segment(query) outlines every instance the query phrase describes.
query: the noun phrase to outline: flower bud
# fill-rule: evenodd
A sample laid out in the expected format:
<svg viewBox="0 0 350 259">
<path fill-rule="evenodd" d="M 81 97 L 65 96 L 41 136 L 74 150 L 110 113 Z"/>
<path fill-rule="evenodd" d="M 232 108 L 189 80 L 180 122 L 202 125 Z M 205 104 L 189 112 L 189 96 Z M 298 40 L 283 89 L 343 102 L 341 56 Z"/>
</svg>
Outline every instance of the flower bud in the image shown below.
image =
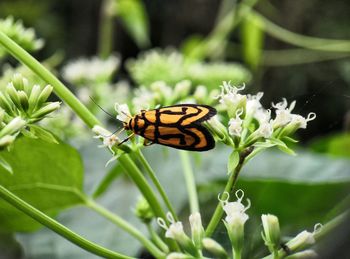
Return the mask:
<svg viewBox="0 0 350 259">
<path fill-rule="evenodd" d="M 46 115 L 56 110 L 60 107 L 60 102 L 53 102 L 51 103 L 50 103 L 45 106 L 44 106 L 38 110 L 34 113 L 33 113 L 31 117 L 34 119 L 36 118 L 40 119 Z"/>
<path fill-rule="evenodd" d="M 27 110 L 27 109 L 29 105 L 28 101 L 28 97 L 26 93 L 23 91 L 21 90 L 17 92 L 20 100 L 21 107 L 23 110 Z"/>
<path fill-rule="evenodd" d="M 46 102 L 46 101 L 52 92 L 53 88 L 52 86 L 48 85 L 46 85 L 44 89 L 41 92 L 38 98 L 37 105 L 41 105 L 42 103 Z"/>
<path fill-rule="evenodd" d="M 154 218 L 154 214 L 147 201 L 142 195 L 141 197 L 137 203 L 136 206 L 135 210 L 135 214 L 142 222 L 147 223 L 152 222 L 150 221 Z"/>
<path fill-rule="evenodd" d="M 277 250 L 280 245 L 280 230 L 278 218 L 276 216 L 269 214 L 263 214 L 261 217 L 262 222 L 263 226 L 264 232 L 262 235 L 265 242 L 265 244 L 269 249 L 271 253 L 272 253 Z"/>
<path fill-rule="evenodd" d="M 310 232 L 304 230 L 286 244 L 291 251 L 298 251 L 302 249 L 315 243 L 315 239 L 312 232 L 311 234 Z"/>
<path fill-rule="evenodd" d="M 204 238 L 202 241 L 202 245 L 204 248 L 215 256 L 215 258 L 228 258 L 228 256 L 226 252 L 222 246 L 217 242 L 214 240 L 210 238 Z"/>
<path fill-rule="evenodd" d="M 19 73 L 15 73 L 12 79 L 13 84 L 17 90 L 24 90 L 24 91 L 26 90 L 28 85 L 28 81 Z"/>
<path fill-rule="evenodd" d="M 225 143 L 229 141 L 230 140 L 230 136 L 228 134 L 226 127 L 219 121 L 218 116 L 215 116 L 203 123 L 211 132 L 213 134 L 223 142 Z"/>
<path fill-rule="evenodd" d="M 0 92 L 0 106 L 8 113 L 12 114 L 13 112 L 13 103 L 8 100 L 2 92 Z"/>
<path fill-rule="evenodd" d="M 0 148 L 3 148 L 9 145 L 14 142 L 14 140 L 17 138 L 14 136 L 10 135 L 6 135 L 0 138 Z"/>
<path fill-rule="evenodd" d="M 28 112 L 30 113 L 34 111 L 36 109 L 38 101 L 38 98 L 41 92 L 40 86 L 38 85 L 34 85 L 31 91 L 29 98 L 29 103 Z"/>
<path fill-rule="evenodd" d="M 194 212 L 196 213 L 191 214 L 189 218 L 189 220 L 191 227 L 191 233 L 192 239 L 197 248 L 201 248 L 202 242 L 203 236 L 204 238 L 205 233 L 204 229 L 202 225 L 201 216 L 199 212 Z"/>
<path fill-rule="evenodd" d="M 192 259 L 195 257 L 186 254 L 175 252 L 168 254 L 166 258 L 167 259 Z"/>
<path fill-rule="evenodd" d="M 11 82 L 7 85 L 6 90 L 6 92 L 10 98 L 13 103 L 14 103 L 16 107 L 21 108 L 20 99 L 18 95 L 17 91 L 14 86 L 12 82 Z"/>
<path fill-rule="evenodd" d="M 19 117 L 17 117 L 13 119 L 0 131 L 0 137 L 2 137 L 6 135 L 11 135 L 19 131 L 26 125 L 26 121 Z"/>
<path fill-rule="evenodd" d="M 309 249 L 311 250 L 306 250 L 299 252 L 293 254 L 285 258 L 292 259 L 307 259 L 318 258 L 318 257 L 317 253 L 313 250 Z"/>
</svg>

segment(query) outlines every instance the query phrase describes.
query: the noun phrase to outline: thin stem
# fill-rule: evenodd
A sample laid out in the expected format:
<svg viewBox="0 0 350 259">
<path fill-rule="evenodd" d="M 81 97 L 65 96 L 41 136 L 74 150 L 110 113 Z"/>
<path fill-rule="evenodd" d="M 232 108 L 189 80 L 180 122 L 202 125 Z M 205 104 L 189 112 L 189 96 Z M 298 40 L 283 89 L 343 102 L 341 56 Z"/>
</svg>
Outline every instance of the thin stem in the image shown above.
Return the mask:
<svg viewBox="0 0 350 259">
<path fill-rule="evenodd" d="M 113 39 L 113 15 L 111 12 L 113 1 L 109 0 L 103 0 L 101 5 L 100 18 L 99 29 L 98 50 L 99 56 L 102 58 L 106 58 L 110 55 L 112 51 Z"/>
<path fill-rule="evenodd" d="M 157 178 L 155 173 L 148 162 L 145 158 L 140 149 L 136 149 L 138 150 L 135 152 L 142 165 L 143 165 L 147 172 L 153 183 L 157 189 L 162 198 L 168 209 L 171 213 L 176 221 L 178 221 L 178 219 L 174 209 L 173 208 L 171 203 L 165 191 Z"/>
<path fill-rule="evenodd" d="M 58 222 L 37 209 L 32 206 L 8 190 L 4 186 L 0 185 L 0 196 L 1 198 L 27 215 L 40 223 L 58 234 L 68 240 L 80 247 L 92 253 L 102 257 L 109 258 L 133 258 L 113 251 L 109 250 L 90 241 L 77 234 Z"/>
<path fill-rule="evenodd" d="M 183 173 L 185 178 L 186 185 L 189 199 L 190 209 L 191 213 L 199 212 L 199 205 L 198 198 L 195 181 L 191 164 L 188 153 L 187 151 L 179 151 L 181 160 L 182 162 L 183 169 Z"/>
<path fill-rule="evenodd" d="M 139 231 L 131 225 L 126 221 L 95 202 L 94 200 L 90 199 L 86 199 L 86 206 L 93 210 L 104 217 L 109 220 L 141 242 L 144 246 L 151 254 L 157 258 L 164 257 L 164 253 L 163 253 L 149 240 Z"/>
<path fill-rule="evenodd" d="M 163 241 L 152 227 L 150 223 L 147 223 L 146 225 L 149 233 L 153 242 L 163 251 L 166 253 L 170 252 L 168 247 Z"/>
<path fill-rule="evenodd" d="M 260 14 L 256 12 L 252 11 L 252 14 L 257 16 L 263 23 L 257 22 L 256 25 L 259 26 L 264 26 L 261 28 L 274 37 L 291 44 L 304 48 L 317 50 L 337 52 L 350 52 L 350 41 L 346 40 L 338 40 L 319 38 L 307 36 L 295 33 L 287 30 L 277 25 L 266 18 Z M 251 20 L 254 22 L 254 19 Z"/>
<path fill-rule="evenodd" d="M 226 192 L 231 193 L 237 181 L 238 177 L 246 158 L 253 150 L 252 148 L 247 148 L 240 153 L 240 160 L 237 166 L 234 170 L 234 171 L 230 173 L 229 179 L 225 187 L 224 192 Z M 206 229 L 206 236 L 209 237 L 213 234 L 218 224 L 222 217 L 223 213 L 223 209 L 221 203 L 219 202 L 209 223 Z"/>
</svg>

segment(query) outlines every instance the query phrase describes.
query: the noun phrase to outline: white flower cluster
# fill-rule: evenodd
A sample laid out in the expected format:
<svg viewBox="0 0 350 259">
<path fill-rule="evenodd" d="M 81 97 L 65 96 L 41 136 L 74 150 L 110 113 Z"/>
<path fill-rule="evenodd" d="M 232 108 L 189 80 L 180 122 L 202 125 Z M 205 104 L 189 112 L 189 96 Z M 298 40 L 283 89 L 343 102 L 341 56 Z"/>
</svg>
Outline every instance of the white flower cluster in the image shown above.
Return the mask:
<svg viewBox="0 0 350 259">
<path fill-rule="evenodd" d="M 78 84 L 90 83 L 94 82 L 97 83 L 101 82 L 105 83 L 105 82 L 109 81 L 113 74 L 117 69 L 120 63 L 120 58 L 117 56 L 111 56 L 104 60 L 97 57 L 93 57 L 89 59 L 83 58 L 78 59 L 67 64 L 63 69 L 62 73 L 64 79 L 73 84 Z"/>
<path fill-rule="evenodd" d="M 161 81 L 154 82 L 148 87 L 142 86 L 135 90 L 135 96 L 132 100 L 133 108 L 136 113 L 143 109 L 156 108 L 157 105 L 162 105 L 164 106 L 173 104 L 181 100 L 182 101 L 187 97 L 191 89 L 191 82 L 187 80 L 183 80 L 178 83 L 173 87 L 168 86 L 165 82 Z M 192 101 L 188 100 L 187 103 Z"/>
<path fill-rule="evenodd" d="M 221 93 L 215 98 L 219 99 L 219 109 L 226 111 L 229 117 L 228 130 L 230 137 L 233 138 L 234 142 L 247 145 L 255 142 L 262 138 L 268 139 L 271 138 L 279 138 L 290 135 L 300 128 L 306 128 L 308 122 L 316 118 L 316 113 L 309 113 L 307 117 L 304 117 L 298 114 L 293 114 L 292 111 L 295 106 L 295 100 L 288 106 L 287 100 L 285 98 L 280 102 L 271 106 L 275 109 L 275 115 L 273 118 L 271 110 L 263 108 L 263 107 L 260 101 L 263 95 L 262 91 L 255 95 L 245 95 L 240 93 L 246 86 L 237 87 L 231 86 L 230 82 L 223 82 L 221 89 Z"/>
</svg>

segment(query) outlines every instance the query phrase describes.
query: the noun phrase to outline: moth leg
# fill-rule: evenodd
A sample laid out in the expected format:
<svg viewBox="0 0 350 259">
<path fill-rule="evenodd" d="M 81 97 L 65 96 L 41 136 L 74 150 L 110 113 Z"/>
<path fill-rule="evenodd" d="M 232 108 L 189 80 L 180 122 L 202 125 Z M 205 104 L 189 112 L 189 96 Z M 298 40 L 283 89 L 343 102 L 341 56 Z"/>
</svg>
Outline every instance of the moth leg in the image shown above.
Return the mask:
<svg viewBox="0 0 350 259">
<path fill-rule="evenodd" d="M 147 139 L 144 139 L 144 141 L 143 145 L 146 146 L 150 146 L 156 143 L 154 142 L 153 142 Z"/>
<path fill-rule="evenodd" d="M 134 133 L 132 133 L 132 134 L 119 143 L 118 146 L 122 145 L 124 143 L 129 140 L 133 135 L 134 137 Z"/>
</svg>

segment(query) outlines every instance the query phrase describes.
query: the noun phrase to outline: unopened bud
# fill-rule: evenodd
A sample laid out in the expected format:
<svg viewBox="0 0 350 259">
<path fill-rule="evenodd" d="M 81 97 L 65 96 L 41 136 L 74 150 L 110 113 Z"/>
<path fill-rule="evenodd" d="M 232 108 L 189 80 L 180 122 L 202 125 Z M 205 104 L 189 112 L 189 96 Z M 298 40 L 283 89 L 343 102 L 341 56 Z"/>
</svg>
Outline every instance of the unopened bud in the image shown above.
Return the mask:
<svg viewBox="0 0 350 259">
<path fill-rule="evenodd" d="M 0 148 L 3 148 L 11 144 L 16 138 L 16 137 L 11 135 L 7 135 L 0 138 Z"/>
<path fill-rule="evenodd" d="M 29 112 L 33 112 L 37 106 L 38 98 L 41 92 L 40 86 L 38 85 L 34 85 L 31 91 L 29 98 L 29 106 L 28 110 Z"/>
<path fill-rule="evenodd" d="M 315 243 L 315 239 L 312 233 L 304 230 L 286 244 L 291 251 L 298 251 L 302 249 Z"/>
<path fill-rule="evenodd" d="M 56 110 L 60 107 L 60 102 L 53 102 L 41 108 L 32 115 L 33 118 L 41 118 L 46 115 Z"/>
<path fill-rule="evenodd" d="M 40 105 L 45 102 L 46 102 L 46 101 L 52 92 L 53 88 L 52 86 L 48 85 L 41 91 L 41 92 L 38 98 L 37 104 Z"/>
<path fill-rule="evenodd" d="M 228 256 L 226 252 L 222 246 L 217 242 L 214 240 L 210 238 L 205 238 L 202 240 L 202 244 L 204 248 L 215 256 L 215 258 L 228 258 Z"/>
<path fill-rule="evenodd" d="M 136 205 L 135 212 L 136 216 L 141 219 L 144 223 L 148 223 L 154 218 L 154 214 L 146 199 L 143 197 L 141 197 L 137 203 Z"/>
<path fill-rule="evenodd" d="M 276 216 L 269 214 L 263 214 L 261 217 L 262 222 L 264 231 L 263 236 L 264 242 L 265 240 L 265 245 L 269 248 L 270 252 L 275 252 L 273 251 L 277 250 L 280 245 L 280 230 L 278 218 Z"/>
<path fill-rule="evenodd" d="M 26 124 L 26 121 L 19 117 L 17 117 L 13 119 L 0 131 L 0 137 L 2 137 L 6 135 L 11 135 L 17 132 L 23 128 Z"/>
<path fill-rule="evenodd" d="M 21 107 L 20 101 L 17 91 L 14 86 L 12 82 L 11 82 L 7 85 L 6 90 L 6 92 L 10 98 L 13 103 L 19 108 Z"/>
<path fill-rule="evenodd" d="M 196 213 L 191 214 L 189 218 L 189 220 L 191 227 L 191 233 L 192 239 L 197 248 L 201 248 L 202 242 L 203 236 L 204 238 L 205 233 L 204 229 L 202 225 L 201 216 L 199 212 L 194 212 Z"/>
</svg>

